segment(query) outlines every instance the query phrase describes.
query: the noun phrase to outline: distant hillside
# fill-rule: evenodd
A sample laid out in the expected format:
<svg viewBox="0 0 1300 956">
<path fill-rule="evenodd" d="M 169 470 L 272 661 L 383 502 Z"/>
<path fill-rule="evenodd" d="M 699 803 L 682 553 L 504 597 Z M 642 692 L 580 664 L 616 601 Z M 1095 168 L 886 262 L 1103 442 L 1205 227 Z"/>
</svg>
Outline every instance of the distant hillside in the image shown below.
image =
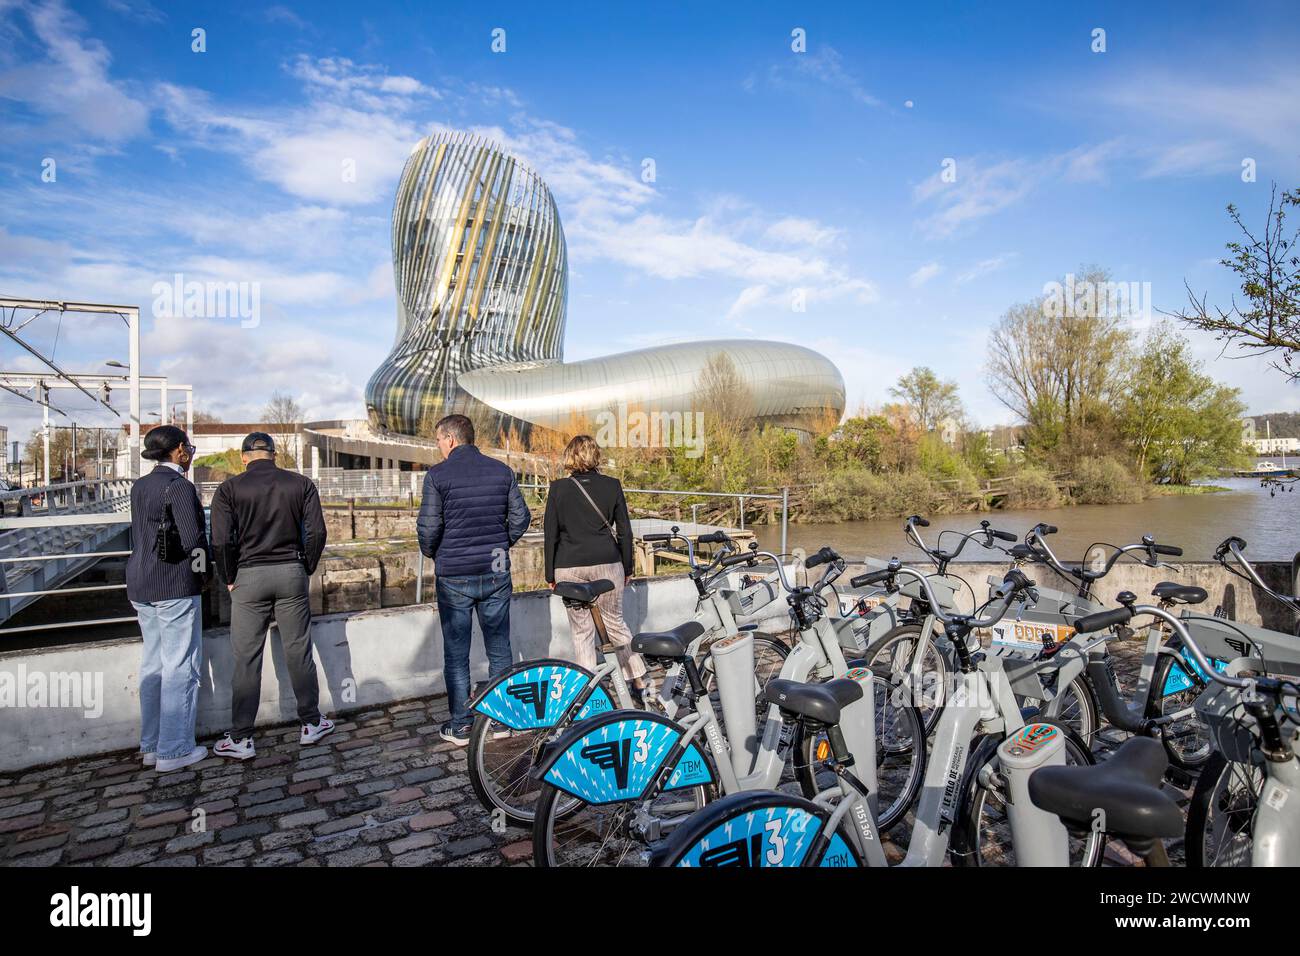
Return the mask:
<svg viewBox="0 0 1300 956">
<path fill-rule="evenodd" d="M 1263 438 L 1270 434 L 1271 428 L 1271 436 L 1277 438 L 1300 438 L 1300 413 L 1292 412 L 1280 412 L 1253 416 L 1255 423 L 1257 438 Z"/>
</svg>

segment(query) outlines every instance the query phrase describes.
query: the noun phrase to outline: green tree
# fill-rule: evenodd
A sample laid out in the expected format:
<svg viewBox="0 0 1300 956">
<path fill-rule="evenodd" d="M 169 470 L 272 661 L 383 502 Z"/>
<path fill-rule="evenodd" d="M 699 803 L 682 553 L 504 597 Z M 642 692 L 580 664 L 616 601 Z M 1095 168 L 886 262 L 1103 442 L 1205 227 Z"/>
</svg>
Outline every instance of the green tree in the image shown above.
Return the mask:
<svg viewBox="0 0 1300 956">
<path fill-rule="evenodd" d="M 1243 452 L 1240 421 L 1246 410 L 1236 390 L 1218 384 L 1202 371 L 1202 364 L 1193 359 L 1189 343 L 1167 323 L 1159 323 L 1149 332 L 1134 362 L 1125 397 L 1117 413 L 1120 430 L 1129 447 L 1134 468 L 1144 477 L 1184 485 L 1239 463 Z"/>
<path fill-rule="evenodd" d="M 955 382 L 941 380 L 929 367 L 916 367 L 900 378 L 896 386 L 889 388 L 890 395 L 900 400 L 910 411 L 917 425 L 923 433 L 931 431 L 946 418 L 961 416 L 961 405 L 958 395 L 958 388 Z"/>
</svg>

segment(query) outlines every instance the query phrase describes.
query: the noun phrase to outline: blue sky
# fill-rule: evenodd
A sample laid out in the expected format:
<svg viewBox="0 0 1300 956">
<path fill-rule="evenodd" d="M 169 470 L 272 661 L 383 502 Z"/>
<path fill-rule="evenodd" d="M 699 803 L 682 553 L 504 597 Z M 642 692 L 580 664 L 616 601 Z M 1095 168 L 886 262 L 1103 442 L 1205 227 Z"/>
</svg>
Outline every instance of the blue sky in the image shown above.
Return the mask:
<svg viewBox="0 0 1300 956">
<path fill-rule="evenodd" d="M 984 425 L 1012 420 L 982 377 L 988 329 L 1010 305 L 1034 297 L 1053 279 L 1098 263 L 1119 281 L 1149 283 L 1155 310 L 1182 307 L 1185 281 L 1215 302 L 1232 295 L 1231 274 L 1216 263 L 1233 232 L 1223 207 L 1236 202 L 1252 226 L 1261 224 L 1271 185 L 1300 187 L 1300 77 L 1295 3 L 1253 4 L 1248 20 L 1234 7 L 1194 4 L 1101 4 L 1068 11 L 1051 4 L 820 5 L 812 14 L 792 4 L 457 4 L 320 2 L 269 6 L 102 0 L 62 3 L 0 1 L 0 294 L 135 303 L 145 308 L 144 370 L 195 384 L 200 405 L 234 419 L 254 417 L 273 388 L 296 395 L 312 417 L 361 417 L 364 381 L 390 349 L 395 325 L 388 215 L 404 159 L 421 136 L 440 128 L 469 129 L 493 138 L 537 167 L 556 195 L 570 249 L 568 360 L 690 338 L 770 338 L 809 344 L 838 362 L 852 407 L 881 403 L 898 375 L 922 363 L 959 382 L 966 407 Z M 188 279 L 261 283 L 261 322 L 150 316 L 152 286 L 179 271 Z M 27 333 L 68 367 L 89 372 L 126 353 L 121 327 L 99 319 L 43 317 Z M 1192 338 L 1214 375 L 1240 388 L 1252 412 L 1300 409 L 1298 392 L 1261 359 L 1220 360 L 1214 341 Z M 24 435 L 33 418 L 17 399 L 0 401 L 0 420 Z M 30 358 L 6 344 L 4 368 L 36 368 Z M 109 423 L 69 399 L 82 424 Z M 793 29 L 806 30 L 806 53 L 791 50 Z M 192 51 L 192 29 L 206 30 L 206 52 Z M 1257 182 L 1242 182 L 1242 160 L 1255 160 Z M 58 178 L 42 181 L 42 161 L 53 158 Z M 1092 52 L 1094 29 L 1104 29 L 1106 52 Z M 495 28 L 505 30 L 505 53 L 491 50 Z M 956 181 L 941 180 L 944 160 L 955 161 Z M 343 160 L 355 162 L 354 183 L 339 175 Z M 806 295 L 806 312 L 791 310 L 795 289 Z M 655 180 L 643 181 L 644 160 L 654 160 Z"/>
</svg>

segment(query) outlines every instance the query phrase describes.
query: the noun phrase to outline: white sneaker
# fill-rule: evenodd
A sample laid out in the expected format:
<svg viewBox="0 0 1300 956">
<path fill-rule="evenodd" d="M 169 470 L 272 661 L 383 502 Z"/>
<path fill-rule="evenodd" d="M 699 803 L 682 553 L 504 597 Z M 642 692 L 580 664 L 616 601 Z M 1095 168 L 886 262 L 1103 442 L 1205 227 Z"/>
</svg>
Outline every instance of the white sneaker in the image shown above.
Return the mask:
<svg viewBox="0 0 1300 956">
<path fill-rule="evenodd" d="M 198 745 L 188 754 L 177 758 L 165 759 L 156 759 L 156 772 L 163 773 L 178 770 L 196 763 L 202 760 L 209 754 L 206 746 Z"/>
<path fill-rule="evenodd" d="M 300 744 L 305 745 L 313 744 L 334 730 L 336 725 L 322 714 L 318 724 L 306 724 L 301 727 Z"/>
<path fill-rule="evenodd" d="M 151 767 L 155 765 L 157 761 L 157 757 L 155 752 L 144 752 L 138 755 L 141 756 L 144 767 Z"/>
<path fill-rule="evenodd" d="M 502 723 L 493 720 L 490 724 L 490 733 L 491 739 L 496 740 L 508 738 L 512 735 L 512 730 Z"/>
<path fill-rule="evenodd" d="M 218 756 L 241 760 L 246 760 L 254 757 L 257 753 L 251 736 L 235 742 L 230 733 L 226 733 L 222 740 L 214 746 L 213 751 Z"/>
</svg>

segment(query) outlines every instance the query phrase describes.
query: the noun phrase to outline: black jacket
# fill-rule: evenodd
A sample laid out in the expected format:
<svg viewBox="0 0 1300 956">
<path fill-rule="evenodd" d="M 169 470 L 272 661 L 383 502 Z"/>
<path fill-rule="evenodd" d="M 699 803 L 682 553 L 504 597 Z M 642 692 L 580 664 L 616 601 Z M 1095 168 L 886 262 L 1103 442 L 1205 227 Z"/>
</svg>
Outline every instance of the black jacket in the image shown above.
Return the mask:
<svg viewBox="0 0 1300 956">
<path fill-rule="evenodd" d="M 569 478 L 553 481 L 549 487 L 544 518 L 546 580 L 553 583 L 555 568 L 581 567 L 601 564 L 622 563 L 626 575 L 631 576 L 633 569 L 632 533 L 625 499 L 620 481 L 595 471 L 576 473 Z M 574 483 L 579 481 L 598 507 L 593 508 Z M 601 517 L 619 533 L 617 546 Z"/>
<path fill-rule="evenodd" d="M 141 603 L 156 602 L 194 596 L 201 593 L 204 571 L 208 567 L 209 555 L 202 505 L 194 487 L 183 475 L 172 468 L 160 464 L 133 484 L 131 491 L 131 530 L 132 552 L 128 559 L 126 572 L 128 600 Z M 185 554 L 177 563 L 164 563 L 157 557 L 156 548 L 158 528 L 168 503 Z"/>
<path fill-rule="evenodd" d="M 212 542 L 217 564 L 226 583 L 235 583 L 238 568 L 301 561 L 308 574 L 314 573 L 326 544 L 325 524 L 316 486 L 308 477 L 279 468 L 269 458 L 250 461 L 243 474 L 232 476 L 222 483 L 213 497 L 211 508 Z"/>
</svg>

